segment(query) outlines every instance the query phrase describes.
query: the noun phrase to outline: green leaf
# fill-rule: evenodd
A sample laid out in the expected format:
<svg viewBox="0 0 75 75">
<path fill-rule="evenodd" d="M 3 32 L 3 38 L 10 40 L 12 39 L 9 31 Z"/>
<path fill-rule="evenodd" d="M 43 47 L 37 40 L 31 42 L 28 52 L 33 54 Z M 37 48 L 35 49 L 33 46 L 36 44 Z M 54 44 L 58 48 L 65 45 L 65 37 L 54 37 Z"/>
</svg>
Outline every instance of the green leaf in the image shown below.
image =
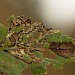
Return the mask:
<svg viewBox="0 0 75 75">
<path fill-rule="evenodd" d="M 42 66 L 47 67 L 50 63 L 50 62 L 49 58 L 44 58 L 41 64 Z"/>
<path fill-rule="evenodd" d="M 50 44 L 48 42 L 44 44 L 44 48 L 49 49 L 50 48 Z"/>
<path fill-rule="evenodd" d="M 10 16 L 7 20 L 10 27 L 11 24 L 11 20 L 12 22 L 15 18 L 13 14 L 12 16 Z"/>
<path fill-rule="evenodd" d="M 62 42 L 73 42 L 75 40 L 73 38 L 68 36 L 69 35 L 63 35 L 61 36 Z"/>
<path fill-rule="evenodd" d="M 12 46 L 12 43 L 8 37 L 4 42 L 5 45 L 8 46 Z"/>
<path fill-rule="evenodd" d="M 32 61 L 31 57 L 29 55 L 25 54 L 23 58 L 25 61 L 30 62 Z"/>
<path fill-rule="evenodd" d="M 28 32 L 30 33 L 23 34 L 22 38 L 23 36 L 23 42 L 26 43 L 27 42 L 29 37 L 32 36 L 32 32 Z"/>
<path fill-rule="evenodd" d="M 16 59 L 12 56 L 6 52 L 0 51 L 0 70 L 3 72 L 5 72 L 9 75 L 21 75 L 23 70 L 27 68 L 29 66 L 27 64 L 17 59 Z"/>
<path fill-rule="evenodd" d="M 66 42 L 74 42 L 74 39 L 73 38 L 68 36 L 69 35 L 65 35 L 61 34 L 61 32 L 57 33 L 54 33 L 46 36 L 47 41 L 50 42 L 61 42 L 59 43 Z"/>
<path fill-rule="evenodd" d="M 49 58 L 48 61 L 51 62 L 49 63 L 53 65 L 54 69 L 63 69 L 63 63 L 53 59 Z"/>
<path fill-rule="evenodd" d="M 53 60 L 54 59 L 50 59 L 51 64 L 53 64 L 53 67 L 56 69 L 63 69 L 63 65 L 67 63 L 73 62 L 75 58 L 74 56 L 72 57 L 66 58 L 56 55 L 55 59 Z"/>
<path fill-rule="evenodd" d="M 4 26 L 2 25 L 4 24 L 0 24 L 0 42 L 1 42 L 6 38 L 8 31 L 6 27 Z"/>
<path fill-rule="evenodd" d="M 48 66 L 50 62 L 49 62 L 48 58 L 44 58 L 46 59 L 43 59 L 41 63 L 37 64 L 33 63 L 32 65 L 31 63 L 31 69 L 34 74 L 34 75 L 38 75 L 47 74 L 47 66 Z"/>
<path fill-rule="evenodd" d="M 41 75 L 46 72 L 46 69 L 42 67 L 44 66 L 39 66 L 39 65 L 32 64 L 31 69 L 31 70 L 34 74 L 35 75 Z"/>
<path fill-rule="evenodd" d="M 47 35 L 46 38 L 48 42 L 62 42 L 61 35 L 60 33 L 55 33 L 53 34 Z"/>
<path fill-rule="evenodd" d="M 35 57 L 39 58 L 43 58 L 43 54 L 42 53 L 38 51 L 34 51 L 33 53 Z"/>
<path fill-rule="evenodd" d="M 55 60 L 59 62 L 64 64 L 67 63 L 73 62 L 75 58 L 74 56 L 67 58 L 62 57 L 57 55 L 55 58 Z"/>
<path fill-rule="evenodd" d="M 21 26 L 13 27 L 12 31 L 15 33 L 18 33 L 22 31 L 23 30 L 23 26 L 19 25 Z"/>
<path fill-rule="evenodd" d="M 27 41 L 27 34 L 23 34 L 23 42 L 26 43 Z"/>
</svg>

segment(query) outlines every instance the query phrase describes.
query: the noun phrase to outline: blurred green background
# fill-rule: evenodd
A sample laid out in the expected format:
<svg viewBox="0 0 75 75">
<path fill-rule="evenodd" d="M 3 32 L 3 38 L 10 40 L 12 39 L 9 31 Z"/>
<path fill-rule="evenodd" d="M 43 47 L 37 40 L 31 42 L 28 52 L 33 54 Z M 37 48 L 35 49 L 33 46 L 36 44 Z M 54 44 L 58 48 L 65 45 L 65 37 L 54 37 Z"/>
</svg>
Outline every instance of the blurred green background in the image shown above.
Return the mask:
<svg viewBox="0 0 75 75">
<path fill-rule="evenodd" d="M 47 26 L 52 27 L 55 29 L 62 29 L 64 32 L 65 33 L 69 35 L 74 37 L 75 39 L 75 31 L 74 33 L 75 27 L 75 23 L 74 18 L 70 23 L 69 21 L 66 23 L 55 22 L 55 20 L 53 21 L 52 22 L 51 18 L 48 14 L 47 16 L 49 16 L 50 17 L 50 21 L 49 22 L 49 18 L 44 17 L 47 15 L 45 13 L 45 16 L 42 15 L 44 15 L 43 12 L 46 11 L 47 8 L 44 8 L 43 7 L 44 5 L 41 6 L 41 2 L 42 4 L 43 2 L 43 0 L 42 1 L 42 3 L 41 0 L 0 0 L 0 22 L 4 24 L 6 27 L 7 25 L 7 18 L 12 15 L 18 16 L 19 15 L 24 15 L 25 17 L 25 19 L 31 17 L 32 18 L 32 22 L 38 21 L 41 22 L 45 23 Z M 75 75 L 75 63 L 72 63 L 64 65 L 64 69 L 62 70 L 54 70 L 51 64 L 48 68 L 48 74 L 46 75 Z M 25 70 L 27 71 L 23 71 L 23 75 L 33 75 L 29 69 Z M 41 8 L 42 10 L 42 8 L 45 10 L 42 12 Z"/>
</svg>

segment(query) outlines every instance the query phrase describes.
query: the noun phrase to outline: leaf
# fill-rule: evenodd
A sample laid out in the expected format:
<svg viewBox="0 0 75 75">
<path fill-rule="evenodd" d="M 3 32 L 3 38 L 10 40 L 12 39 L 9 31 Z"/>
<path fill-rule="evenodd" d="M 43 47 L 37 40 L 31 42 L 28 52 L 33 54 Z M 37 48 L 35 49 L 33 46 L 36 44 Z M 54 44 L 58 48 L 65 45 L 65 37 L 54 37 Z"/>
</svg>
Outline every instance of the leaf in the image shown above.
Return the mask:
<svg viewBox="0 0 75 75">
<path fill-rule="evenodd" d="M 10 46 L 8 47 L 12 46 L 12 43 L 8 37 L 4 42 L 5 45 L 6 43 L 6 46 Z"/>
<path fill-rule="evenodd" d="M 29 37 L 32 36 L 32 32 L 28 32 L 30 33 L 23 34 L 22 38 L 23 36 L 23 42 L 26 43 L 27 42 Z"/>
<path fill-rule="evenodd" d="M 22 31 L 23 30 L 23 26 L 18 26 L 16 27 L 15 27 L 11 30 L 15 33 L 18 33 Z"/>
<path fill-rule="evenodd" d="M 41 64 L 42 66 L 47 67 L 50 63 L 49 58 L 44 58 Z"/>
<path fill-rule="evenodd" d="M 73 57 L 66 58 L 56 55 L 55 59 L 50 59 L 52 58 L 48 59 L 51 65 L 52 63 L 54 68 L 55 69 L 63 69 L 63 65 L 67 63 L 73 62 L 75 59 L 74 55 Z"/>
<path fill-rule="evenodd" d="M 46 36 L 47 41 L 50 42 L 57 42 L 55 43 L 59 42 L 61 43 L 64 42 L 74 42 L 74 39 L 73 38 L 68 36 L 69 35 L 64 35 L 60 32 L 58 33 L 54 33 Z"/>
<path fill-rule="evenodd" d="M 35 75 L 43 75 L 41 74 L 46 72 L 46 70 L 42 67 L 44 66 L 40 66 L 38 65 L 32 64 L 31 69 L 31 70 L 34 74 Z"/>
<path fill-rule="evenodd" d="M 23 58 L 24 60 L 28 62 L 32 62 L 32 60 L 30 56 L 26 54 L 25 54 Z"/>
<path fill-rule="evenodd" d="M 48 42 L 62 42 L 61 35 L 60 33 L 55 33 L 53 34 L 47 35 L 46 38 Z"/>
<path fill-rule="evenodd" d="M 55 70 L 56 69 L 63 69 L 63 63 L 53 59 L 49 58 L 48 61 L 48 63 L 49 61 L 51 65 L 52 64 Z"/>
<path fill-rule="evenodd" d="M 15 18 L 13 14 L 12 16 L 11 16 L 7 19 L 9 27 L 11 24 L 11 20 L 12 22 Z"/>
<path fill-rule="evenodd" d="M 39 58 L 43 58 L 43 54 L 42 53 L 38 51 L 34 51 L 33 53 L 35 57 Z"/>
<path fill-rule="evenodd" d="M 73 38 L 68 36 L 69 35 L 63 35 L 61 36 L 62 42 L 73 42 L 75 40 Z"/>
<path fill-rule="evenodd" d="M 0 42 L 2 42 L 6 37 L 8 33 L 8 31 L 6 27 L 4 26 L 2 25 L 4 24 L 0 24 Z"/>
<path fill-rule="evenodd" d="M 9 75 L 21 75 L 23 70 L 27 68 L 29 66 L 27 64 L 17 59 L 16 59 L 12 56 L 6 52 L 0 51 L 0 70 L 3 72 L 5 72 Z"/>
<path fill-rule="evenodd" d="M 49 49 L 50 48 L 50 44 L 48 42 L 44 44 L 44 48 Z"/>
<path fill-rule="evenodd" d="M 47 66 L 49 65 L 49 61 L 46 59 L 44 59 L 41 63 L 37 64 L 37 65 L 33 63 L 32 65 L 31 63 L 31 69 L 34 74 L 34 75 L 38 75 L 47 74 Z"/>
<path fill-rule="evenodd" d="M 61 63 L 65 63 L 64 62 L 66 58 L 56 55 L 55 60 Z M 62 60 L 61 61 L 61 59 L 62 59 Z"/>
<path fill-rule="evenodd" d="M 27 34 L 23 34 L 23 42 L 26 43 L 27 41 Z"/>
<path fill-rule="evenodd" d="M 65 58 L 57 55 L 55 58 L 55 60 L 57 60 L 59 62 L 64 64 L 67 63 L 73 62 L 75 58 L 74 59 L 74 55 L 73 57 Z"/>
</svg>

